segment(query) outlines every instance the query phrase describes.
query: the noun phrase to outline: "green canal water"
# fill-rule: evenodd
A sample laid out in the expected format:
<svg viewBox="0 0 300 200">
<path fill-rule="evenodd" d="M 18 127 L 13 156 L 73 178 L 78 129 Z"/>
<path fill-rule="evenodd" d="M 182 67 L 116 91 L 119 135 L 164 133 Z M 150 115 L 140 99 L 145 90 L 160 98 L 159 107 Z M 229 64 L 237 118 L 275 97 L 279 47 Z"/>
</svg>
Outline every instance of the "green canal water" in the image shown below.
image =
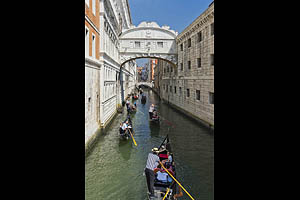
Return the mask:
<svg viewBox="0 0 300 200">
<path fill-rule="evenodd" d="M 214 135 L 212 131 L 188 118 L 159 100 L 157 95 L 153 91 L 144 89 L 144 92 L 147 97 L 147 102 L 144 106 L 138 99 L 137 102 L 138 110 L 136 114 L 131 116 L 135 133 L 134 137 L 138 146 L 135 146 L 132 140 L 124 141 L 120 140 L 119 135 L 119 123 L 125 120 L 126 116 L 126 111 L 116 117 L 106 132 L 102 134 L 91 152 L 86 159 L 85 170 L 85 200 L 147 200 L 147 192 L 146 179 L 143 173 L 146 163 L 147 156 L 153 147 L 158 147 L 168 133 L 176 163 L 177 179 L 184 187 L 195 199 L 206 200 L 214 200 L 214 194 L 213 190 L 214 184 Z M 148 110 L 151 103 L 157 105 L 162 120 L 159 125 L 148 121 L 149 117 Z M 183 192 L 184 196 L 179 199 L 186 200 L 191 199 Z"/>
</svg>

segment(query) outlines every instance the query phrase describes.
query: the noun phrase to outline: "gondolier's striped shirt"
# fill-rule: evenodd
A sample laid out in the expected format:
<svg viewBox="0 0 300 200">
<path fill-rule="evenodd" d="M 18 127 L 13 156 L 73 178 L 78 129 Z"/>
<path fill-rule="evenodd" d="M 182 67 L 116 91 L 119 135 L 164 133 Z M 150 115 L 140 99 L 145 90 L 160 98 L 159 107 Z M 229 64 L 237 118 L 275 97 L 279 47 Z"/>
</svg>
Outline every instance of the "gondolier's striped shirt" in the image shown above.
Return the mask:
<svg viewBox="0 0 300 200">
<path fill-rule="evenodd" d="M 152 153 L 149 153 L 147 161 L 146 168 L 151 169 L 149 170 L 154 170 L 158 165 L 160 160 L 158 156 Z"/>
</svg>

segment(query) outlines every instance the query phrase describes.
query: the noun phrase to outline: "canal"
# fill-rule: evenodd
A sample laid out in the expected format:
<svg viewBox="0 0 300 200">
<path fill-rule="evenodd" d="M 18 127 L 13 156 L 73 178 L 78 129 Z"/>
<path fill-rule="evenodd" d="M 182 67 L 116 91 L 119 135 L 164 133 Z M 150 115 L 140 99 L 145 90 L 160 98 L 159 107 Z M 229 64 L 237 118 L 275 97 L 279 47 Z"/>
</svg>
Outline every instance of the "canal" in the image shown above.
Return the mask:
<svg viewBox="0 0 300 200">
<path fill-rule="evenodd" d="M 208 200 L 214 200 L 214 194 L 213 190 L 214 184 L 214 135 L 212 131 L 188 118 L 167 105 L 161 102 L 158 97 L 153 91 L 144 89 L 144 92 L 147 97 L 147 101 L 145 105 L 141 104 L 140 100 L 136 100 L 138 109 L 137 113 L 131 117 L 135 133 L 134 137 L 138 146 L 135 146 L 131 140 L 123 141 L 119 139 L 119 122 L 126 120 L 126 111 L 116 117 L 106 132 L 101 135 L 92 151 L 86 159 L 85 168 L 85 200 L 147 200 L 147 192 L 146 179 L 143 173 L 146 163 L 147 156 L 153 147 L 158 147 L 168 133 L 176 163 L 177 179 L 195 199 Z M 156 104 L 162 120 L 159 124 L 153 124 L 148 121 L 148 112 L 151 103 Z M 191 199 L 183 192 L 184 196 L 178 199 L 186 200 Z"/>
</svg>

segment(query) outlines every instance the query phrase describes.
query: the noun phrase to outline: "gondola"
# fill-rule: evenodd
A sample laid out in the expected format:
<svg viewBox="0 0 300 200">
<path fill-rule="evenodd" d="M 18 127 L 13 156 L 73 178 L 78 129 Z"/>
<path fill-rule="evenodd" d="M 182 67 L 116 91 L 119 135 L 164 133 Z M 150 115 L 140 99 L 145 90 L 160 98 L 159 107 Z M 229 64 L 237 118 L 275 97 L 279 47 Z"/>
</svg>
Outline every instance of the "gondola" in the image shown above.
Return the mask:
<svg viewBox="0 0 300 200">
<path fill-rule="evenodd" d="M 165 200 L 175 200 L 174 197 L 177 191 L 177 183 L 168 175 L 163 177 L 167 177 L 166 180 L 159 180 L 158 173 L 160 173 L 159 171 L 155 170 L 156 171 L 155 175 L 154 186 L 154 195 L 155 197 L 150 198 L 148 193 L 147 192 L 148 200 L 161 200 L 165 197 L 165 198 Z M 173 177 L 176 178 L 176 173 L 174 159 L 174 155 L 173 155 L 168 135 L 167 135 L 158 149 L 161 151 L 158 155 L 160 159 L 161 162 L 166 159 L 167 155 L 167 151 L 171 153 L 172 157 L 172 163 L 168 163 L 164 166 L 167 167 L 169 171 L 173 171 Z M 166 197 L 165 196 L 167 191 L 168 191 L 169 189 L 169 191 Z M 160 166 L 159 164 L 158 169 Z M 148 190 L 147 188 L 146 191 Z"/>
<path fill-rule="evenodd" d="M 132 98 L 132 100 L 137 100 L 138 98 L 138 96 L 137 95 L 133 95 Z"/>
<path fill-rule="evenodd" d="M 153 117 L 148 120 L 151 122 L 159 122 L 160 120 L 159 116 L 158 115 L 155 117 Z"/>
<path fill-rule="evenodd" d="M 146 96 L 143 95 L 141 99 L 141 103 L 144 104 L 146 103 Z"/>
<path fill-rule="evenodd" d="M 127 130 L 124 132 L 120 129 L 122 128 L 120 126 L 119 132 L 120 138 L 126 140 L 128 140 L 131 136 L 130 132 Z M 125 119 L 123 123 L 127 122 L 126 121 L 130 122 L 128 124 L 131 126 L 130 131 L 133 132 L 132 123 L 130 116 L 129 114 L 126 119 Z"/>
</svg>

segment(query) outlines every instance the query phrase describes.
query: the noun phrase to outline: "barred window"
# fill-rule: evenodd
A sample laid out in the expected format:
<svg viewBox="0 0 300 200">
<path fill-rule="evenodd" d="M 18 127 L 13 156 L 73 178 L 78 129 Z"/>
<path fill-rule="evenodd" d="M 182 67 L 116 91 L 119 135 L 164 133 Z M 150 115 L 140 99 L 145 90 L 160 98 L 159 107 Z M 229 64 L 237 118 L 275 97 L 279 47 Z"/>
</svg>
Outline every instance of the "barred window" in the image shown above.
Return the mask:
<svg viewBox="0 0 300 200">
<path fill-rule="evenodd" d="M 202 31 L 198 32 L 197 36 L 198 34 L 198 42 L 201 42 L 202 40 L 202 32 L 200 32 Z"/>
<path fill-rule="evenodd" d="M 196 99 L 199 100 L 200 100 L 200 90 L 196 90 Z"/>
<path fill-rule="evenodd" d="M 197 58 L 197 67 L 200 68 L 201 68 L 201 58 Z"/>
<path fill-rule="evenodd" d="M 191 47 L 191 39 L 192 38 L 188 39 L 188 47 Z"/>
<path fill-rule="evenodd" d="M 214 104 L 214 93 L 210 92 L 209 93 L 209 102 L 210 104 Z"/>
</svg>

